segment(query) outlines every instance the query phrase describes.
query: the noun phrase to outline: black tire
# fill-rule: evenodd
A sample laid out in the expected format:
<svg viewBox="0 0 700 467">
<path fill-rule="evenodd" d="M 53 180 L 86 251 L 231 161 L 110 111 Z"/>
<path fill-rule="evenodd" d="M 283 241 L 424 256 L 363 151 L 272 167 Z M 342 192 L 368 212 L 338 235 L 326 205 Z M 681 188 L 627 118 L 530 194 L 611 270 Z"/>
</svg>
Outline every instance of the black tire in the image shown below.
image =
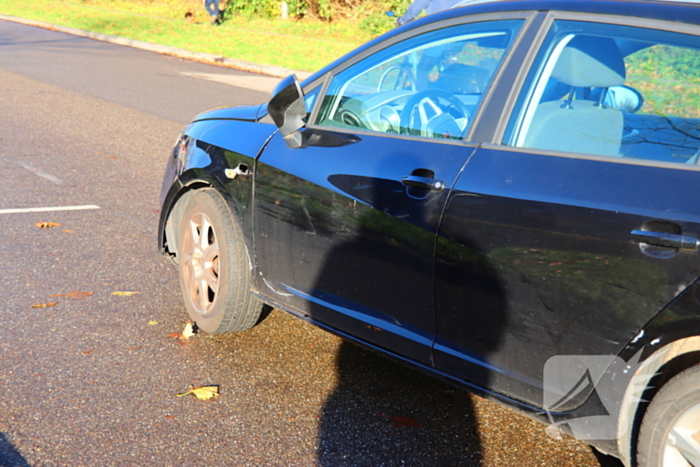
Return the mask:
<svg viewBox="0 0 700 467">
<path fill-rule="evenodd" d="M 196 191 L 183 199 L 185 203 L 178 230 L 177 253 L 181 289 L 188 313 L 199 328 L 208 333 L 219 333 L 243 331 L 252 327 L 259 321 L 263 305 L 251 293 L 251 264 L 241 229 L 233 219 L 226 201 L 215 189 L 208 188 Z"/>
<path fill-rule="evenodd" d="M 637 446 L 637 463 L 639 467 L 694 467 L 700 465 L 700 365 L 696 365 L 674 377 L 663 386 L 652 400 L 644 416 L 640 430 Z"/>
</svg>

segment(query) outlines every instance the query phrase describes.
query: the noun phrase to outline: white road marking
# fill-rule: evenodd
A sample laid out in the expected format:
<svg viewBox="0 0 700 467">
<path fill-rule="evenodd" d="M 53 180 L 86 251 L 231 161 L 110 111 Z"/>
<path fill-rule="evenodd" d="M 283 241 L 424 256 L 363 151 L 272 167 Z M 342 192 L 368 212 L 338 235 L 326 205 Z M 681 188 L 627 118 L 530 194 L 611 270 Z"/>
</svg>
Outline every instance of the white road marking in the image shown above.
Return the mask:
<svg viewBox="0 0 700 467">
<path fill-rule="evenodd" d="M 52 182 L 59 185 L 65 182 L 59 178 L 47 173 L 40 170 L 34 167 L 29 164 L 23 163 L 24 162 L 15 161 L 16 164 L 22 167 L 31 172 L 35 173 L 36 175 Z"/>
<path fill-rule="evenodd" d="M 100 207 L 96 205 L 80 205 L 76 206 L 70 206 L 48 207 L 21 208 L 13 209 L 0 209 L 0 215 L 5 214 L 32 213 L 46 212 L 65 211 L 89 210 L 94 209 L 100 209 Z"/>
<path fill-rule="evenodd" d="M 256 75 L 254 76 L 250 76 L 223 74 L 197 73 L 189 72 L 181 72 L 182 75 L 196 78 L 205 79 L 230 85 L 258 91 L 270 93 L 281 80 L 281 78 Z"/>
</svg>

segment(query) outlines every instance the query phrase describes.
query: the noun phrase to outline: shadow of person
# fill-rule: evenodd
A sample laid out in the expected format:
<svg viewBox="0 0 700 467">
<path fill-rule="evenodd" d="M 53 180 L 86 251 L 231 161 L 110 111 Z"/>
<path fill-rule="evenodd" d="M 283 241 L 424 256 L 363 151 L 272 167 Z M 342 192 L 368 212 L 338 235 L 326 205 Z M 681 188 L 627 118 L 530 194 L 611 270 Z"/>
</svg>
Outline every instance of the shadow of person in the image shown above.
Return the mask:
<svg viewBox="0 0 700 467">
<path fill-rule="evenodd" d="M 8 439 L 4 433 L 0 433 L 0 467 L 31 467 L 29 463 L 24 458 L 16 449 Z"/>
<path fill-rule="evenodd" d="M 333 393 L 325 403 L 320 421 L 317 463 L 318 467 L 427 465 L 434 466 L 481 466 L 480 442 L 470 394 L 399 363 L 347 342 L 343 342 L 337 355 L 338 383 Z"/>
</svg>

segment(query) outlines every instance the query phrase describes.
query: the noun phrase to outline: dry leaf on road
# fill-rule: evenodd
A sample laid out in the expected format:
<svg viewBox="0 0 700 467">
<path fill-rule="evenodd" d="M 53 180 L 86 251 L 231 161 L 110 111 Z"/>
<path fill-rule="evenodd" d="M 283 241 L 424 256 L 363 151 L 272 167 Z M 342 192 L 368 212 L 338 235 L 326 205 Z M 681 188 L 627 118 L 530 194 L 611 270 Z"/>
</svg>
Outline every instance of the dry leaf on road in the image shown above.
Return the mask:
<svg viewBox="0 0 700 467">
<path fill-rule="evenodd" d="M 52 303 L 48 303 L 31 305 L 31 308 L 42 308 L 52 306 L 54 306 L 58 303 L 56 302 L 50 302 Z"/>
<path fill-rule="evenodd" d="M 116 291 L 111 293 L 111 295 L 122 296 L 130 296 L 141 293 L 137 291 Z"/>
<path fill-rule="evenodd" d="M 204 386 L 198 387 L 190 386 L 190 388 L 187 392 L 176 395 L 179 397 L 191 394 L 201 400 L 207 400 L 220 395 L 218 385 L 214 385 L 210 386 Z"/>
<path fill-rule="evenodd" d="M 170 333 L 169 336 L 174 338 L 180 341 L 180 344 L 184 345 L 187 340 L 195 334 L 197 333 L 198 328 L 191 323 L 187 323 L 181 333 Z"/>
<path fill-rule="evenodd" d="M 187 323 L 184 328 L 182 333 L 182 337 L 186 340 L 193 336 L 196 332 L 196 331 L 191 323 Z"/>
<path fill-rule="evenodd" d="M 46 228 L 46 229 L 62 225 L 61 223 L 47 222 L 42 222 L 44 221 L 33 224 L 38 228 Z"/>
</svg>

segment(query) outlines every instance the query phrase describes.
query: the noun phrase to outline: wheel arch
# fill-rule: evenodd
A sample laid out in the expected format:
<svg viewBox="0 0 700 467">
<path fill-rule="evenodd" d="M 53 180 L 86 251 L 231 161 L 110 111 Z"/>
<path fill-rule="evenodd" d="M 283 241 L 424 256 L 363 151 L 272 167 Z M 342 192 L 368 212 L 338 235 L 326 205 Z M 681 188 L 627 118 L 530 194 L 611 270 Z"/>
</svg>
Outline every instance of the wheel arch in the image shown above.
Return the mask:
<svg viewBox="0 0 700 467">
<path fill-rule="evenodd" d="M 177 265 L 177 226 L 182 215 L 186 203 L 179 202 L 199 189 L 214 188 L 225 200 L 233 221 L 237 223 L 246 232 L 234 201 L 230 196 L 222 183 L 208 172 L 200 169 L 192 169 L 182 173 L 169 190 L 162 205 L 159 223 L 159 236 L 158 243 L 161 253 L 168 257 Z M 249 236 L 244 234 L 248 251 L 250 257 L 251 246 L 249 242 Z"/>
<path fill-rule="evenodd" d="M 634 464 L 636 456 L 636 445 L 642 421 L 650 402 L 664 384 L 675 376 L 689 368 L 700 363 L 700 335 L 693 335 L 678 339 L 659 348 L 649 355 L 639 366 L 635 372 L 630 383 L 626 389 L 620 409 L 620 415 L 618 421 L 618 451 L 624 464 L 629 466 Z M 695 331 L 700 330 L 700 319 L 694 323 Z"/>
</svg>

